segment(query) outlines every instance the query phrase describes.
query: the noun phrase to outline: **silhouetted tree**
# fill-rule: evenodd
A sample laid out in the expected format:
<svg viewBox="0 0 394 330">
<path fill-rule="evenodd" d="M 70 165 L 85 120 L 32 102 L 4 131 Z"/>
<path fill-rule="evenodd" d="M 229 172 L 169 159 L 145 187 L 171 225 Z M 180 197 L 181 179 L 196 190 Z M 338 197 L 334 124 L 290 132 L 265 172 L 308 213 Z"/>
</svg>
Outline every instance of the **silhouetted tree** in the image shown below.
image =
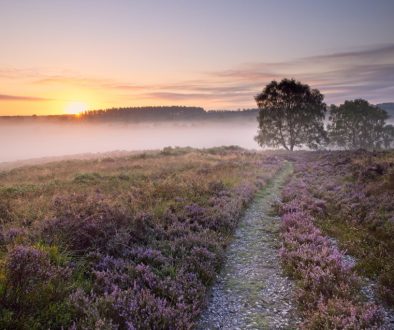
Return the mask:
<svg viewBox="0 0 394 330">
<path fill-rule="evenodd" d="M 258 117 L 259 127 L 258 134 L 255 139 L 262 146 L 266 146 L 277 147 L 281 146 L 287 150 L 293 150 L 295 147 L 305 145 L 314 149 L 327 141 L 327 135 L 323 123 L 326 111 L 326 106 L 323 102 L 323 95 L 316 89 L 312 89 L 307 85 L 293 79 L 284 79 L 279 82 L 273 81 L 264 88 L 262 92 L 255 97 L 255 99 L 260 110 Z"/>
<path fill-rule="evenodd" d="M 361 99 L 357 99 L 352 101 L 345 101 L 343 105 L 338 106 L 332 105 L 330 111 L 330 123 L 328 127 L 330 140 L 334 144 L 347 149 L 357 149 L 361 148 L 370 150 L 375 149 L 379 149 L 391 144 L 390 136 L 391 132 L 390 128 L 385 128 L 385 122 L 388 117 L 386 111 L 370 104 L 365 100 Z"/>
</svg>

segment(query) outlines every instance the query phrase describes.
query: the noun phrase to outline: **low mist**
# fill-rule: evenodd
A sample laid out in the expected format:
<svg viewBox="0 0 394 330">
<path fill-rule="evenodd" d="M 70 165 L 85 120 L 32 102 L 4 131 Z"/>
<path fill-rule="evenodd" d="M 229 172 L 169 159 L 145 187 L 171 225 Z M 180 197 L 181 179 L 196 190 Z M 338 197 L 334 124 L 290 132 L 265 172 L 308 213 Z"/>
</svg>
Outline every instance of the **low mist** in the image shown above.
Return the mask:
<svg viewBox="0 0 394 330">
<path fill-rule="evenodd" d="M 258 148 L 257 143 L 253 139 L 257 131 L 257 121 L 237 122 L 198 122 L 188 123 L 184 122 L 128 124 L 114 123 L 84 123 L 22 122 L 0 122 L 0 162 L 8 162 L 35 158 L 63 156 L 77 154 L 106 152 L 118 150 L 132 151 L 154 149 L 160 149 L 167 146 L 172 146 L 204 148 L 216 146 L 235 145 L 250 149 Z"/>
</svg>

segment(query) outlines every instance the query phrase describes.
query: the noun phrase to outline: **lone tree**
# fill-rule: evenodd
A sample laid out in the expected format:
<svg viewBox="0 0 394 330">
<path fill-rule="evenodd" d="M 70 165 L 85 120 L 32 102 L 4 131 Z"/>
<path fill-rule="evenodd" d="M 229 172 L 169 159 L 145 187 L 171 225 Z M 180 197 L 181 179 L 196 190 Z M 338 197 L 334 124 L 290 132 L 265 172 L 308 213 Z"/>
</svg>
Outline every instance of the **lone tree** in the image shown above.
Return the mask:
<svg viewBox="0 0 394 330">
<path fill-rule="evenodd" d="M 277 147 L 281 146 L 287 150 L 293 151 L 294 147 L 305 145 L 315 150 L 321 144 L 327 142 L 327 136 L 323 122 L 325 118 L 326 106 L 323 102 L 323 95 L 316 89 L 312 89 L 307 85 L 293 79 L 283 79 L 281 82 L 273 81 L 264 88 L 262 92 L 255 97 L 255 99 L 260 110 L 258 117 L 259 127 L 258 134 L 254 139 L 262 146 Z"/>
<path fill-rule="evenodd" d="M 346 149 L 357 149 L 361 148 L 371 150 L 390 146 L 394 137 L 392 129 L 390 125 L 386 126 L 385 122 L 388 116 L 386 111 L 370 104 L 365 100 L 361 99 L 357 99 L 352 101 L 345 101 L 343 105 L 338 106 L 332 105 L 330 111 L 330 122 L 328 129 L 331 142 Z"/>
</svg>

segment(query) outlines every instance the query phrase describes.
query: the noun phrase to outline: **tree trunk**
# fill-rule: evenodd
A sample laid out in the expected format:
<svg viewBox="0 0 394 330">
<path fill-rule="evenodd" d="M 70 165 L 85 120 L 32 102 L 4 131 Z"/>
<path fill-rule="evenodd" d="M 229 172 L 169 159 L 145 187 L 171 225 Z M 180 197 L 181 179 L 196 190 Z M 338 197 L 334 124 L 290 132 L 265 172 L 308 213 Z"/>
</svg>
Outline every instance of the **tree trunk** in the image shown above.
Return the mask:
<svg viewBox="0 0 394 330">
<path fill-rule="evenodd" d="M 282 142 L 282 146 L 288 151 L 289 151 L 289 148 L 283 140 Z"/>
</svg>

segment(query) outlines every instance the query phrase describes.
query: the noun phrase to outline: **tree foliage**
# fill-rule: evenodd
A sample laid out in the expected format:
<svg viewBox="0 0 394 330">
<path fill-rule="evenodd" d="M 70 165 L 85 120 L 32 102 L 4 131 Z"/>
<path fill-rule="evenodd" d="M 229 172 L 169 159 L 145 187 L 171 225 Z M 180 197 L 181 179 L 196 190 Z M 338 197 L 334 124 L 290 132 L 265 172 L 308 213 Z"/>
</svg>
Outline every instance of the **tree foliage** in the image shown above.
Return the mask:
<svg viewBox="0 0 394 330">
<path fill-rule="evenodd" d="M 200 107 L 174 106 L 149 106 L 147 107 L 136 107 L 116 108 L 101 110 L 93 110 L 85 112 L 78 116 L 79 121 L 83 120 L 95 122 L 150 122 L 173 121 L 215 121 L 238 120 L 255 120 L 257 115 L 258 109 L 246 109 L 235 111 L 226 110 L 206 111 Z"/>
<path fill-rule="evenodd" d="M 255 99 L 260 110 L 258 115 L 259 129 L 258 134 L 255 139 L 261 146 L 280 147 L 293 151 L 294 147 L 305 145 L 314 149 L 327 141 L 327 135 L 324 129 L 323 121 L 325 117 L 326 107 L 323 101 L 323 95 L 316 89 L 312 89 L 307 85 L 292 79 L 283 79 L 281 82 L 273 81 L 264 88 L 262 92 L 255 97 Z"/>
<path fill-rule="evenodd" d="M 391 125 L 384 125 L 388 115 L 386 111 L 370 104 L 365 100 L 361 99 L 357 99 L 352 101 L 346 101 L 339 106 L 331 105 L 330 114 L 330 123 L 328 126 L 329 135 L 331 143 L 335 144 L 340 147 L 348 149 L 357 149 L 361 148 L 369 150 L 391 147 L 390 146 L 394 137 L 393 130 Z"/>
</svg>

